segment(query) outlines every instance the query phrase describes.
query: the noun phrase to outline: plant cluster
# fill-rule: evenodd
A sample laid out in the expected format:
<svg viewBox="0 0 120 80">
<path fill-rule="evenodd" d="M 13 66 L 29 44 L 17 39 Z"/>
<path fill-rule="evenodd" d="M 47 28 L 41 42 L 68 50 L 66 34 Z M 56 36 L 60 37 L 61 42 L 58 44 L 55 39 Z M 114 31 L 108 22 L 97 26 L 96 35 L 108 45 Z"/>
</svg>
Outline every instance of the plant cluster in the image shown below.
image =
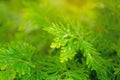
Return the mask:
<svg viewBox="0 0 120 80">
<path fill-rule="evenodd" d="M 58 0 L 58 2 L 55 0 L 1 0 L 0 3 L 0 80 L 119 80 L 120 78 L 120 18 L 119 20 L 120 14 L 120 0 L 98 0 L 100 1 L 92 0 Z"/>
</svg>

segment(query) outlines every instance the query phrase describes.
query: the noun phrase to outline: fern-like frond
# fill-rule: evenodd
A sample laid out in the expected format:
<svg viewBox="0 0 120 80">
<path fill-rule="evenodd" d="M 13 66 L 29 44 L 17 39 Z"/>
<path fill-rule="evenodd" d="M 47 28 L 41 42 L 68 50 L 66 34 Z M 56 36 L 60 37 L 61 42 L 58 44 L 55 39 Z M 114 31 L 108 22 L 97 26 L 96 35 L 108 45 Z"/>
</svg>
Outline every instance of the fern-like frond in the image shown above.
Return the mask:
<svg viewBox="0 0 120 80">
<path fill-rule="evenodd" d="M 48 28 L 44 30 L 46 30 L 50 33 L 54 35 L 55 36 L 54 41 L 51 46 L 51 48 L 59 48 L 61 50 L 60 53 L 60 60 L 61 62 L 65 62 L 69 60 L 72 60 L 79 50 L 82 51 L 82 55 L 84 56 L 86 60 L 86 64 L 91 70 L 95 70 L 97 73 L 97 75 L 100 80 L 102 79 L 106 80 L 108 79 L 107 74 L 108 73 L 107 70 L 109 65 L 109 61 L 108 64 L 106 60 L 103 60 L 105 59 L 101 57 L 99 52 L 97 52 L 97 51 L 93 46 L 92 44 L 87 41 L 83 39 L 81 39 L 77 36 L 75 35 L 78 35 L 69 28 L 71 27 L 68 27 L 64 26 L 63 24 L 61 29 L 60 26 L 56 25 L 51 26 L 53 27 L 46 27 Z"/>
<path fill-rule="evenodd" d="M 27 74 L 30 74 L 31 72 L 31 68 L 34 68 L 35 67 L 31 60 L 33 53 L 34 55 L 35 50 L 36 49 L 32 46 L 26 43 L 16 42 L 18 43 L 12 43 L 7 45 L 3 48 L 0 48 L 0 69 L 2 70 L 1 74 L 7 73 L 6 76 L 13 77 L 8 74 L 10 73 L 13 73 L 13 71 L 16 76 L 18 74 L 20 76 Z M 10 78 L 6 79 L 9 80 L 13 80 Z M 2 77 L 1 79 L 3 79 Z"/>
</svg>

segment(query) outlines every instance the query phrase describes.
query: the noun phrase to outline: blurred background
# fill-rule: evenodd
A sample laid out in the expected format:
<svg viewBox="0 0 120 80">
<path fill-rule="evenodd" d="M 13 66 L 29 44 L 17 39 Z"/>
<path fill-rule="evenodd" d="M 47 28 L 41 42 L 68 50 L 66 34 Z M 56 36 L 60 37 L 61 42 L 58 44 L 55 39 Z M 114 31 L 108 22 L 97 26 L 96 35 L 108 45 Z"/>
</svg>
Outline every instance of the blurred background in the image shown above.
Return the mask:
<svg viewBox="0 0 120 80">
<path fill-rule="evenodd" d="M 38 47 L 38 49 L 43 51 L 47 51 L 47 48 L 49 48 L 49 45 L 51 41 L 52 36 L 50 35 L 41 28 L 46 27 L 47 27 L 53 23 L 59 23 L 63 21 L 63 19 L 69 20 L 73 20 L 73 22 L 76 18 L 76 21 L 74 22 L 86 21 L 86 22 L 90 21 L 92 25 L 92 21 L 91 20 L 95 18 L 95 16 L 93 12 L 92 13 L 92 8 L 95 7 L 96 4 L 88 2 L 87 0 L 73 0 L 75 1 L 69 0 L 31 0 L 0 0 L 0 43 L 4 43 L 14 41 L 22 41 L 30 43 L 37 47 Z"/>
<path fill-rule="evenodd" d="M 72 27 L 75 27 L 76 31 L 77 32 L 81 32 L 76 30 L 78 30 L 78 28 L 86 30 L 86 32 L 84 32 L 84 34 L 92 31 L 93 35 L 92 34 L 88 34 L 92 36 L 85 40 L 87 40 L 94 44 L 95 46 L 102 49 L 104 45 L 97 45 L 102 42 L 108 45 L 105 47 L 111 46 L 109 43 L 109 41 L 115 42 L 117 44 L 119 43 L 120 37 L 119 39 L 120 33 L 120 27 L 119 29 L 120 22 L 120 18 L 119 20 L 120 14 L 119 15 L 120 9 L 120 4 L 119 6 L 120 1 L 118 0 L 113 1 L 113 0 L 107 1 L 109 0 L 104 1 L 104 0 L 95 1 L 97 0 L 51 0 L 0 0 L 0 43 L 2 43 L 14 41 L 24 41 L 32 44 L 38 48 L 39 50 L 46 51 L 48 49 L 53 36 L 44 31 L 42 28 L 50 26 L 53 23 L 65 23 L 65 21 L 69 21 L 73 22 Z M 108 49 L 104 50 L 109 52 L 109 50 Z M 93 42 L 96 40 L 97 44 Z M 79 27 L 82 25 L 84 27 Z M 104 36 L 102 35 L 103 33 L 104 35 Z M 86 38 L 88 37 L 87 35 Z"/>
</svg>

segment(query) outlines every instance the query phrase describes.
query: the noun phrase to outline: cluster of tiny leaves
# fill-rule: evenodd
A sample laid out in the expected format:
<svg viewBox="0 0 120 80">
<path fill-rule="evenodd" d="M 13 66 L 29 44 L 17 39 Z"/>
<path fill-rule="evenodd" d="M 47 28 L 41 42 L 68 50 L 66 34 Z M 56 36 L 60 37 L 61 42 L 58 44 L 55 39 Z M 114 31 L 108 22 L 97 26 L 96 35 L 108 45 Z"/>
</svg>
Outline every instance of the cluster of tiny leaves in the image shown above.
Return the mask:
<svg viewBox="0 0 120 80">
<path fill-rule="evenodd" d="M 17 76 L 15 75 L 19 75 L 21 77 L 23 75 L 29 74 L 31 73 L 31 69 L 35 67 L 31 61 L 32 56 L 35 51 L 35 48 L 32 46 L 26 43 L 16 42 L 17 43 L 13 43 L 5 45 L 5 47 L 0 48 L 0 70 L 1 68 L 0 75 L 0 79 L 3 80 L 12 80 Z"/>
<path fill-rule="evenodd" d="M 108 79 L 107 74 L 107 70 L 109 63 L 101 57 L 99 52 L 97 52 L 95 48 L 94 48 L 92 44 L 82 39 L 79 39 L 79 37 L 76 37 L 76 34 L 72 34 L 72 30 L 71 32 L 69 27 L 67 28 L 66 29 L 64 25 L 63 24 L 61 29 L 61 25 L 55 24 L 53 26 L 45 28 L 46 31 L 47 29 L 47 31 L 55 36 L 54 41 L 51 45 L 51 48 L 59 48 L 60 50 L 60 62 L 66 62 L 66 61 L 74 59 L 74 57 L 80 49 L 80 52 L 81 50 L 83 55 L 86 59 L 86 64 L 91 70 L 95 70 L 97 72 L 98 76 L 98 77 L 100 80 L 102 79 L 106 80 Z"/>
</svg>

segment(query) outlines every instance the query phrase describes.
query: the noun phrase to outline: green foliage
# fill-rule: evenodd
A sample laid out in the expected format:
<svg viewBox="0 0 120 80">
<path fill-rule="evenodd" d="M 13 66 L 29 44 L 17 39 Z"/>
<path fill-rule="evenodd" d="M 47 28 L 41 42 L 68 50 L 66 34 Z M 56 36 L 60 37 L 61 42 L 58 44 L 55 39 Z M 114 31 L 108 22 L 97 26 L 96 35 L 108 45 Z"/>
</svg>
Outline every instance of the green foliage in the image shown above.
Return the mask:
<svg viewBox="0 0 120 80">
<path fill-rule="evenodd" d="M 58 48 L 62 49 L 60 51 L 60 61 L 63 62 L 73 59 L 75 55 L 76 55 L 78 51 L 81 51 L 83 56 L 86 58 L 86 61 L 83 62 L 87 62 L 83 64 L 85 64 L 89 67 L 87 68 L 91 68 L 91 70 L 95 70 L 97 72 L 98 76 L 98 77 L 100 80 L 102 79 L 106 80 L 108 79 L 107 74 L 109 72 L 108 70 L 109 62 L 105 60 L 101 57 L 99 51 L 98 53 L 94 47 L 93 49 L 93 45 L 86 41 L 82 39 L 81 39 L 77 36 L 75 35 L 78 35 L 74 33 L 76 32 L 70 31 L 70 27 L 69 29 L 70 26 L 67 26 L 67 28 L 63 25 L 59 25 L 61 26 L 53 24 L 54 25 L 48 28 L 44 30 L 46 30 L 51 33 L 55 35 L 54 41 L 51 45 L 51 48 Z M 68 25 L 70 24 L 68 23 L 67 23 Z"/>
<path fill-rule="evenodd" d="M 12 43 L 8 45 L 4 48 L 1 48 L 0 51 L 0 59 L 1 59 L 0 61 L 1 77 L 0 79 L 9 80 L 14 79 L 17 74 L 20 76 L 24 75 L 25 74 L 30 74 L 31 72 L 31 68 L 35 67 L 31 61 L 32 56 L 35 50 L 36 49 L 32 46 L 26 43 L 22 43 L 18 42 L 19 43 Z M 5 74 L 5 76 L 2 75 Z M 11 74 L 13 75 L 8 75 Z M 6 78 L 3 78 L 4 77 Z"/>
<path fill-rule="evenodd" d="M 58 0 L 58 2 L 55 0 L 1 0 L 0 3 L 0 80 L 119 80 L 120 78 L 120 26 L 120 18 L 119 20 L 120 14 L 120 0 L 98 0 L 100 1 L 92 0 L 76 0 L 72 1 L 66 0 Z"/>
</svg>

